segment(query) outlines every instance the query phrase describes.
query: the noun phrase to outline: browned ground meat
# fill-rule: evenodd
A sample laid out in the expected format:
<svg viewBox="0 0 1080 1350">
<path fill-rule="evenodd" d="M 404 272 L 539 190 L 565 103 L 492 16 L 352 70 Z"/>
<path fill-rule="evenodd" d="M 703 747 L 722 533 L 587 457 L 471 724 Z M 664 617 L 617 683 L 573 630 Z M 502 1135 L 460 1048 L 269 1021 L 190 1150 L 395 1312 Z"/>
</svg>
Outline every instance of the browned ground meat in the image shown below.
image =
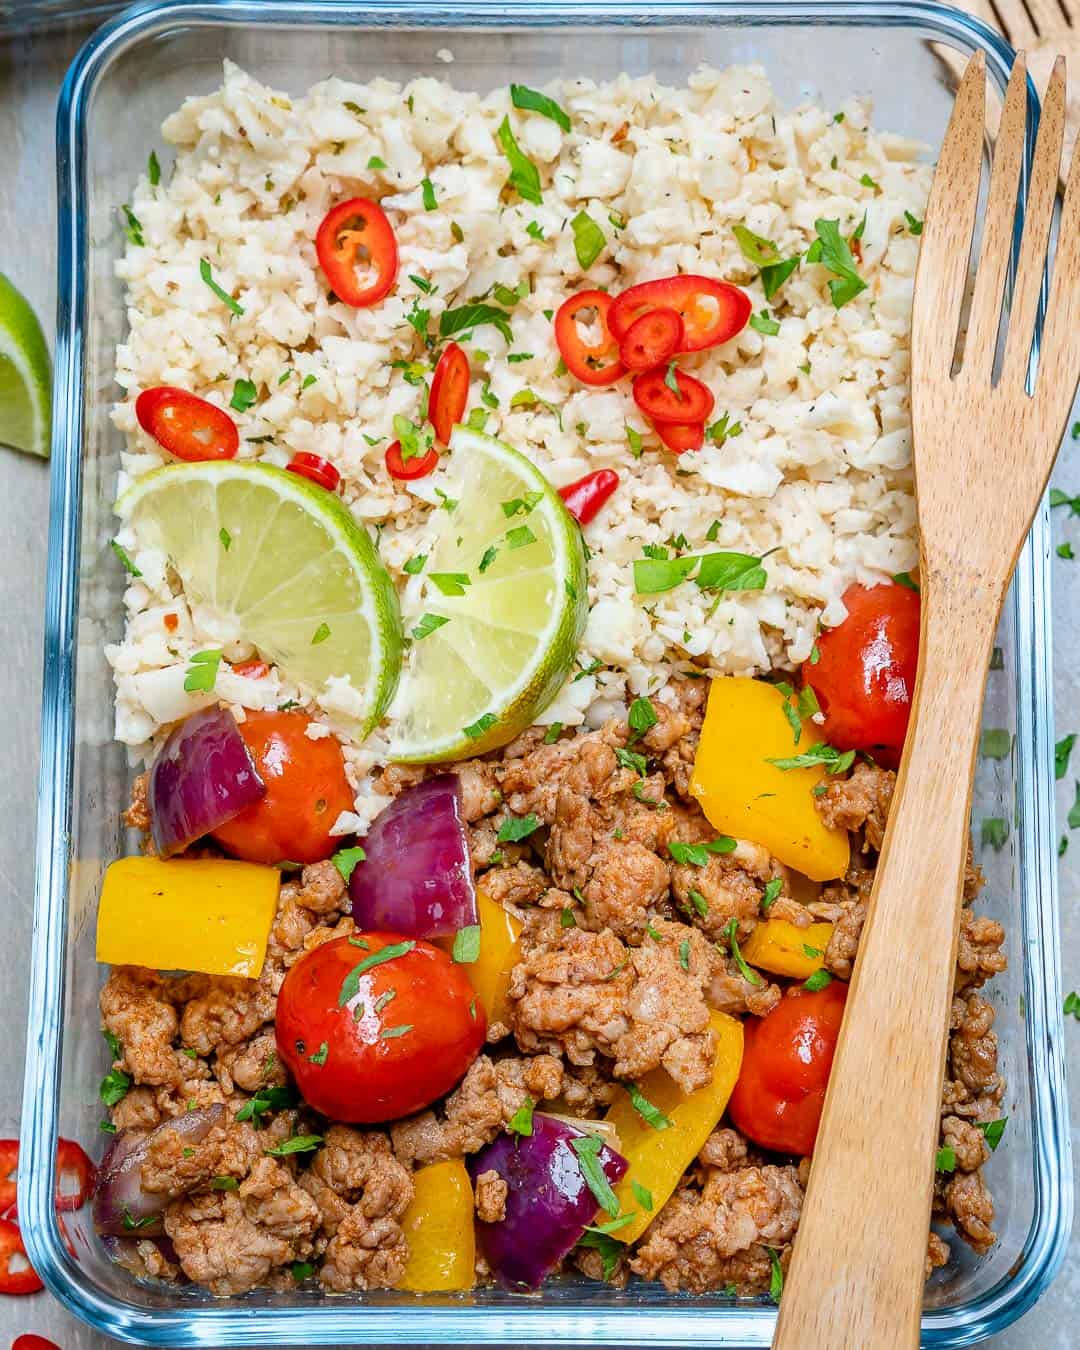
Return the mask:
<svg viewBox="0 0 1080 1350">
<path fill-rule="evenodd" d="M 129 806 L 121 814 L 121 820 L 126 827 L 148 834 L 151 827 L 151 818 L 149 809 L 148 792 L 149 774 L 145 772 L 136 776 L 132 783 Z"/>
<path fill-rule="evenodd" d="M 828 783 L 825 791 L 816 801 L 818 810 L 827 826 L 853 832 L 864 831 L 864 850 L 880 850 L 896 777 L 895 773 L 867 763 L 857 762 L 847 779 L 835 779 Z"/>
<path fill-rule="evenodd" d="M 495 1170 L 488 1170 L 477 1176 L 475 1184 L 475 1206 L 477 1217 L 480 1221 L 490 1223 L 500 1222 L 505 1218 L 508 1184 Z"/>
</svg>

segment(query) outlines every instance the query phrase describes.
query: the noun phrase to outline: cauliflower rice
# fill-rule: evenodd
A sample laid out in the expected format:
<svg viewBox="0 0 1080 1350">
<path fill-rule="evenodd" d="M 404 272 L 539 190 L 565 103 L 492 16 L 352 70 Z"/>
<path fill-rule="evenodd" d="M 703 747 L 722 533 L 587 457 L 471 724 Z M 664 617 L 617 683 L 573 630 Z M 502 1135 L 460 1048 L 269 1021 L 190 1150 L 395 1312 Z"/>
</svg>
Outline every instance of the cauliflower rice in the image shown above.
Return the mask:
<svg viewBox="0 0 1080 1350">
<path fill-rule="evenodd" d="M 601 467 L 617 469 L 621 486 L 585 533 L 590 550 L 590 617 L 578 658 L 580 669 L 540 720 L 597 726 L 640 694 L 658 695 L 688 660 L 708 674 L 751 674 L 795 666 L 809 657 L 818 628 L 843 619 L 842 593 L 854 580 L 872 584 L 917 564 L 909 420 L 909 325 L 918 241 L 911 229 L 924 209 L 932 170 L 914 141 L 870 130 L 865 103 L 780 113 L 762 68 L 700 69 L 682 89 L 663 87 L 653 77 L 563 81 L 547 88 L 573 119 L 570 134 L 546 118 L 513 110 L 506 87 L 483 97 L 425 76 L 406 85 L 327 79 L 298 100 L 270 90 L 227 61 L 221 90 L 189 100 L 162 125 L 177 158 L 155 186 L 143 175 L 130 202 L 139 235 L 116 266 L 126 285 L 130 334 L 117 353 L 115 424 L 126 436 L 119 490 L 167 458 L 134 417 L 141 389 L 176 384 L 227 408 L 237 378 L 254 382 L 260 400 L 233 415 L 241 431 L 240 456 L 284 466 L 297 450 L 322 455 L 341 471 L 343 501 L 373 533 L 400 594 L 406 630 L 419 609 L 422 579 L 401 569 L 424 545 L 440 475 L 403 485 L 389 478 L 383 460 L 396 413 L 421 422 L 432 361 L 422 335 L 444 311 L 503 287 L 528 289 L 509 309 L 512 344 L 487 325 L 465 342 L 472 373 L 469 408 L 487 408 L 487 430 L 531 458 L 557 487 Z M 662 449 L 632 400 L 629 384 L 588 389 L 563 372 L 549 317 L 568 295 L 587 286 L 615 289 L 678 272 L 703 272 L 744 286 L 765 323 L 680 363 L 709 386 L 734 432 L 679 458 Z M 200 705 L 182 686 L 190 654 L 213 644 L 233 663 L 253 654 L 225 617 L 188 604 L 165 560 L 126 529 L 117 538 L 142 574 L 127 586 L 124 640 L 106 649 L 117 683 L 116 736 L 147 761 L 163 728 Z M 334 202 L 357 193 L 378 199 L 391 218 L 401 255 L 397 286 L 378 306 L 358 310 L 333 301 L 317 266 L 313 235 Z M 335 832 L 362 831 L 384 803 L 368 777 L 387 746 L 381 731 L 358 747 L 343 732 L 348 691 L 289 687 L 276 669 L 265 680 L 244 679 L 222 664 L 212 702 L 222 698 L 236 713 L 297 699 L 316 714 L 309 735 L 341 734 L 358 803 Z M 775 242 L 782 257 L 808 249 L 818 218 L 838 219 L 845 236 L 865 217 L 859 270 L 867 289 L 837 310 L 824 266 L 802 263 L 770 302 L 732 232 L 738 224 Z M 765 590 L 708 595 L 689 582 L 657 597 L 635 597 L 632 565 L 647 545 L 672 545 L 694 552 L 722 549 L 769 556 Z M 537 207 L 504 190 L 509 167 L 494 133 L 508 113 L 521 148 L 540 168 L 544 203 Z M 606 247 L 583 276 L 570 222 L 582 210 L 604 231 Z M 199 276 L 201 258 L 244 312 L 234 317 Z"/>
</svg>

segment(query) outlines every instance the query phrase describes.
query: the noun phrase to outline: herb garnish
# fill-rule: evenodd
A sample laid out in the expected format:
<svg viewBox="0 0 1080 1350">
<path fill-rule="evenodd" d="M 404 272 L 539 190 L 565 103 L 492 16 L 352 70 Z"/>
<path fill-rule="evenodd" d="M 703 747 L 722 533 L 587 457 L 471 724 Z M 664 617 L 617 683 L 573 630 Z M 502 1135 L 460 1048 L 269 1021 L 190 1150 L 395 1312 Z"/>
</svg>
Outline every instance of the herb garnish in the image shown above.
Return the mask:
<svg viewBox="0 0 1080 1350">
<path fill-rule="evenodd" d="M 452 958 L 454 962 L 466 964 L 475 962 L 479 958 L 481 943 L 481 928 L 479 924 L 474 924 L 458 930 L 455 935 L 452 950 Z"/>
<path fill-rule="evenodd" d="M 504 338 L 509 345 L 513 340 L 508 316 L 504 310 L 483 302 L 476 302 L 453 309 L 446 310 L 440 315 L 439 326 L 440 337 L 445 338 L 486 325 L 494 326 Z"/>
<path fill-rule="evenodd" d="M 338 999 L 338 1007 L 344 1007 L 359 991 L 360 977 L 367 971 L 388 961 L 404 956 L 415 949 L 416 943 L 413 939 L 386 946 L 364 958 L 347 974 L 342 984 Z"/>
<path fill-rule="evenodd" d="M 130 1075 L 120 1069 L 114 1068 L 107 1073 L 101 1081 L 99 1089 L 99 1095 L 102 1102 L 107 1106 L 115 1106 L 123 1099 L 130 1087 L 132 1081 Z"/>
<path fill-rule="evenodd" d="M 634 1109 L 649 1126 L 656 1130 L 663 1130 L 670 1127 L 671 1121 L 662 1111 L 647 1099 L 636 1084 L 631 1082 L 627 1088 L 631 1103 Z"/>
<path fill-rule="evenodd" d="M 311 645 L 317 645 L 327 640 L 331 635 L 331 630 L 329 626 L 326 622 L 321 622 L 315 630 L 311 639 Z"/>
<path fill-rule="evenodd" d="M 807 255 L 808 261 L 820 261 L 837 279 L 828 283 L 834 306 L 839 309 L 866 288 L 866 282 L 859 276 L 849 244 L 840 234 L 839 220 L 818 219 L 814 222 L 817 238 Z"/>
<path fill-rule="evenodd" d="M 263 1115 L 296 1105 L 296 1096 L 294 1090 L 289 1086 L 262 1087 L 236 1111 L 235 1118 L 239 1123 L 250 1119 L 256 1129 L 261 1128 Z"/>
<path fill-rule="evenodd" d="M 573 1137 L 568 1141 L 573 1151 L 577 1156 L 582 1173 L 586 1182 L 600 1206 L 613 1218 L 619 1214 L 619 1203 L 599 1161 L 599 1155 L 604 1146 L 600 1138 L 592 1134 L 578 1137 Z"/>
<path fill-rule="evenodd" d="M 819 743 L 799 755 L 788 758 L 777 758 L 765 757 L 767 762 L 784 771 L 824 764 L 829 774 L 837 774 L 850 768 L 855 758 L 855 750 L 841 752 L 827 743 Z"/>
<path fill-rule="evenodd" d="M 314 1151 L 323 1141 L 323 1136 L 316 1134 L 293 1135 L 278 1146 L 265 1149 L 265 1153 L 272 1156 L 287 1156 L 293 1154 Z"/>
<path fill-rule="evenodd" d="M 241 378 L 236 381 L 229 406 L 236 411 L 245 412 L 256 402 L 258 395 L 257 387 L 251 380 Z"/>
<path fill-rule="evenodd" d="M 737 840 L 727 836 L 721 836 L 711 841 L 698 843 L 682 843 L 675 840 L 668 844 L 668 850 L 673 860 L 679 864 L 688 864 L 698 867 L 705 867 L 708 863 L 710 855 L 730 853 L 737 848 Z"/>
<path fill-rule="evenodd" d="M 449 622 L 447 617 L 424 612 L 417 624 L 412 628 L 411 633 L 414 640 L 419 641 Z"/>
<path fill-rule="evenodd" d="M 733 230 L 743 256 L 758 268 L 766 300 L 771 301 L 777 290 L 799 265 L 801 257 L 797 254 L 781 260 L 779 251 L 773 242 L 754 233 L 744 226 L 736 225 Z"/>
<path fill-rule="evenodd" d="M 569 132 L 571 128 L 570 118 L 556 102 L 544 94 L 525 86 L 511 83 L 510 88 L 511 100 L 514 107 L 520 110 L 534 111 L 552 120 L 565 132 Z"/>
<path fill-rule="evenodd" d="M 535 1104 L 531 1097 L 527 1096 L 509 1120 L 506 1127 L 507 1131 L 526 1137 L 532 1136 L 533 1131 L 533 1116 Z"/>
<path fill-rule="evenodd" d="M 331 860 L 347 885 L 350 880 L 352 873 L 358 863 L 365 860 L 366 856 L 364 849 L 359 846 L 342 849 L 333 854 Z"/>
<path fill-rule="evenodd" d="M 134 578 L 138 578 L 143 575 L 132 560 L 126 551 L 119 543 L 116 539 L 111 539 L 110 545 L 115 554 L 122 564 L 127 572 Z"/>
<path fill-rule="evenodd" d="M 497 723 L 498 719 L 495 715 L 489 712 L 484 714 L 475 721 L 463 728 L 463 733 L 471 739 L 478 739 Z"/>
<path fill-rule="evenodd" d="M 767 912 L 769 908 L 779 896 L 782 888 L 783 883 L 782 879 L 777 877 L 769 880 L 765 887 L 762 898 L 761 907 L 763 912 Z"/>
<path fill-rule="evenodd" d="M 824 988 L 832 982 L 832 976 L 826 969 L 822 968 L 811 974 L 804 983 L 804 987 L 812 993 Z"/>
<path fill-rule="evenodd" d="M 601 228 L 586 211 L 580 210 L 571 220 L 576 257 L 582 271 L 587 271 L 596 260 L 606 244 L 606 239 Z"/>
<path fill-rule="evenodd" d="M 497 131 L 497 139 L 510 165 L 511 170 L 508 182 L 524 200 L 537 205 L 542 204 L 542 197 L 540 175 L 536 166 L 521 149 L 514 136 L 508 117 L 504 117 Z"/>
<path fill-rule="evenodd" d="M 501 823 L 497 835 L 497 843 L 518 842 L 526 838 L 539 828 L 540 823 L 534 812 L 521 817 L 510 816 Z"/>
<path fill-rule="evenodd" d="M 222 650 L 208 650 L 193 653 L 185 676 L 183 688 L 187 692 L 208 692 L 214 689 L 217 673 L 222 657 Z"/>
<path fill-rule="evenodd" d="M 226 291 L 214 280 L 211 265 L 207 259 L 203 258 L 200 262 L 200 276 L 213 293 L 228 307 L 233 314 L 239 316 L 244 314 L 244 308 Z"/>
<path fill-rule="evenodd" d="M 737 938 L 738 920 L 733 916 L 724 930 L 724 935 L 727 940 L 731 954 L 743 979 L 752 985 L 760 987 L 763 982 L 759 974 L 749 966 L 742 955 Z"/>
</svg>

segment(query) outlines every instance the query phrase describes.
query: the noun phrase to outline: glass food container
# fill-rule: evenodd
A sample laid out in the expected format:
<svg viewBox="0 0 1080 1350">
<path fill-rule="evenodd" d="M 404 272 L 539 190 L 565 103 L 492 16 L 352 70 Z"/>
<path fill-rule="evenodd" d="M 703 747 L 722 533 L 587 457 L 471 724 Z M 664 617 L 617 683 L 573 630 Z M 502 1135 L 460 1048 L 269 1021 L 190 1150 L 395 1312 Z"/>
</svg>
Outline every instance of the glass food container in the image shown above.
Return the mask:
<svg viewBox="0 0 1080 1350">
<path fill-rule="evenodd" d="M 116 219 L 166 115 L 188 95 L 214 89 L 226 55 L 262 79 L 296 94 L 334 72 L 358 79 L 436 74 L 482 92 L 512 79 L 538 86 L 557 75 L 609 78 L 623 70 L 681 84 L 697 65 L 761 62 L 785 106 L 813 96 L 835 106 L 852 93 L 873 96 L 875 125 L 939 145 L 953 101 L 946 57 L 984 49 L 992 87 L 1004 89 L 1012 53 L 1000 37 L 964 13 L 917 0 L 739 0 L 464 3 L 310 0 L 185 2 L 130 9 L 90 39 L 70 70 L 58 111 L 59 295 L 35 924 L 18 1205 L 32 1261 L 56 1296 L 97 1330 L 135 1343 L 214 1346 L 349 1343 L 619 1343 L 761 1347 L 770 1342 L 776 1311 L 767 1301 L 669 1295 L 659 1285 L 633 1284 L 623 1292 L 570 1278 L 527 1298 L 488 1288 L 455 1297 L 392 1292 L 335 1298 L 306 1290 L 217 1301 L 200 1288 L 142 1285 L 108 1261 L 86 1211 L 65 1216 L 66 1243 L 52 1205 L 57 1135 L 75 1138 L 100 1154 L 98 1083 L 107 1064 L 96 1003 L 103 972 L 94 961 L 94 917 L 103 868 L 127 849 L 119 818 L 130 780 L 124 749 L 112 741 L 112 683 L 102 646 L 121 632 L 123 576 L 108 545 L 121 438 L 109 422 L 114 349 L 126 328 L 122 294 L 112 268 L 124 242 Z M 922 1343 L 934 1347 L 972 1345 L 1018 1317 L 1045 1289 L 1061 1261 L 1071 1221 L 1071 1169 L 1063 1080 L 1056 912 L 1049 614 L 1049 520 L 1044 506 L 1025 546 L 1004 614 L 985 707 L 985 726 L 1009 730 L 1012 749 L 1004 759 L 979 759 L 974 817 L 1003 817 L 1011 825 L 1004 847 L 975 846 L 988 880 L 983 909 L 1007 925 L 1009 969 L 988 987 L 997 1014 L 1010 1124 L 987 1169 L 997 1205 L 999 1241 L 981 1260 L 957 1240 L 954 1261 L 927 1286 Z M 442 48 L 454 53 L 450 68 L 435 57 Z"/>
</svg>

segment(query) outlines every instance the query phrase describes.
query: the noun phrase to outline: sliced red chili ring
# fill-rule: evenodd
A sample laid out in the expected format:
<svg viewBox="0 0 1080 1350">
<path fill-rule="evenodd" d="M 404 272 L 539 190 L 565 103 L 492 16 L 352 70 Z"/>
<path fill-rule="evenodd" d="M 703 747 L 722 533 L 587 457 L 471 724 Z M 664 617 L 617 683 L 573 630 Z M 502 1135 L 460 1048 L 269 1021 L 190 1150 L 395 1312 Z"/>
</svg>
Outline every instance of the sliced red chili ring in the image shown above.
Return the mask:
<svg viewBox="0 0 1080 1350">
<path fill-rule="evenodd" d="M 752 307 L 749 296 L 737 286 L 714 278 L 689 274 L 642 283 L 622 292 L 613 302 L 608 318 L 611 331 L 620 342 L 626 337 L 631 326 L 642 314 L 661 307 L 674 309 L 683 320 L 684 334 L 679 350 L 685 352 L 700 350 L 726 342 L 744 328 L 749 319 Z"/>
<path fill-rule="evenodd" d="M 324 458 L 309 452 L 296 452 L 286 467 L 290 471 L 306 478 L 332 492 L 336 491 L 340 480 L 340 474 L 334 465 Z"/>
<path fill-rule="evenodd" d="M 705 436 L 705 421 L 689 423 L 657 422 L 655 429 L 663 444 L 677 454 L 701 449 Z"/>
<path fill-rule="evenodd" d="M 17 1197 L 17 1169 L 20 1145 L 18 1139 L 2 1139 L 0 1143 L 0 1213 L 5 1215 L 10 1208 L 15 1205 Z"/>
<path fill-rule="evenodd" d="M 259 679 L 264 678 L 270 673 L 270 665 L 258 658 L 252 658 L 231 666 L 232 673 L 251 679 Z"/>
<path fill-rule="evenodd" d="M 315 240 L 319 262 L 335 295 L 346 304 L 358 308 L 371 306 L 386 296 L 394 284 L 398 267 L 398 250 L 392 226 L 379 205 L 369 199 L 354 198 L 341 203 L 330 211 L 319 226 Z M 375 273 L 365 284 L 361 282 L 357 269 L 358 262 Z"/>
<path fill-rule="evenodd" d="M 662 307 L 644 313 L 632 323 L 620 343 L 620 357 L 625 367 L 632 371 L 645 371 L 666 363 L 682 346 L 684 331 L 683 319 L 675 310 Z"/>
<path fill-rule="evenodd" d="M 448 444 L 453 427 L 462 421 L 467 403 L 470 376 L 468 360 L 464 351 L 457 343 L 451 342 L 444 350 L 437 363 L 432 382 L 428 404 L 428 418 L 440 443 Z"/>
<path fill-rule="evenodd" d="M 638 375 L 634 380 L 632 389 L 634 400 L 645 415 L 655 422 L 693 423 L 706 420 L 713 408 L 715 400 L 710 390 L 701 381 L 671 366 L 671 376 L 665 369 L 655 369 Z M 669 377 L 674 379 L 678 392 L 671 388 Z"/>
<path fill-rule="evenodd" d="M 169 386 L 160 386 L 143 391 L 137 398 L 135 410 L 140 426 L 169 453 L 182 460 L 191 461 L 230 459 L 236 455 L 239 445 L 239 434 L 235 422 L 223 409 L 185 390 Z"/>
<path fill-rule="evenodd" d="M 11 1350 L 61 1350 L 55 1343 L 43 1337 L 30 1333 L 24 1333 L 15 1338 L 12 1343 Z"/>
<path fill-rule="evenodd" d="M 30 1265 L 18 1226 L 10 1220 L 0 1218 L 0 1294 L 23 1295 L 35 1293 L 43 1288 L 43 1282 Z M 27 1263 L 22 1269 L 12 1270 L 12 1262 L 17 1256 Z"/>
<path fill-rule="evenodd" d="M 618 486 L 619 476 L 613 469 L 600 469 L 558 490 L 569 512 L 583 525 L 593 520 L 601 508 L 612 495 Z"/>
<path fill-rule="evenodd" d="M 583 383 L 594 386 L 603 386 L 613 383 L 626 372 L 619 356 L 618 344 L 608 324 L 608 316 L 613 303 L 612 297 L 600 290 L 586 290 L 570 297 L 560 307 L 555 316 L 554 327 L 555 338 L 567 370 Z M 590 343 L 583 337 L 577 319 L 588 310 L 595 311 L 595 320 L 602 330 L 599 342 Z"/>
<path fill-rule="evenodd" d="M 96 1169 L 85 1151 L 74 1141 L 62 1138 L 58 1142 L 56 1169 L 56 1182 L 55 1205 L 57 1210 L 62 1212 L 79 1210 L 92 1195 L 96 1179 Z M 64 1178 L 75 1178 L 78 1187 L 73 1191 L 63 1189 Z"/>
<path fill-rule="evenodd" d="M 434 470 L 439 460 L 438 452 L 432 448 L 421 456 L 413 456 L 407 460 L 403 459 L 400 441 L 396 439 L 385 452 L 385 462 L 387 470 L 393 478 L 404 481 L 413 481 L 426 476 Z"/>
</svg>

